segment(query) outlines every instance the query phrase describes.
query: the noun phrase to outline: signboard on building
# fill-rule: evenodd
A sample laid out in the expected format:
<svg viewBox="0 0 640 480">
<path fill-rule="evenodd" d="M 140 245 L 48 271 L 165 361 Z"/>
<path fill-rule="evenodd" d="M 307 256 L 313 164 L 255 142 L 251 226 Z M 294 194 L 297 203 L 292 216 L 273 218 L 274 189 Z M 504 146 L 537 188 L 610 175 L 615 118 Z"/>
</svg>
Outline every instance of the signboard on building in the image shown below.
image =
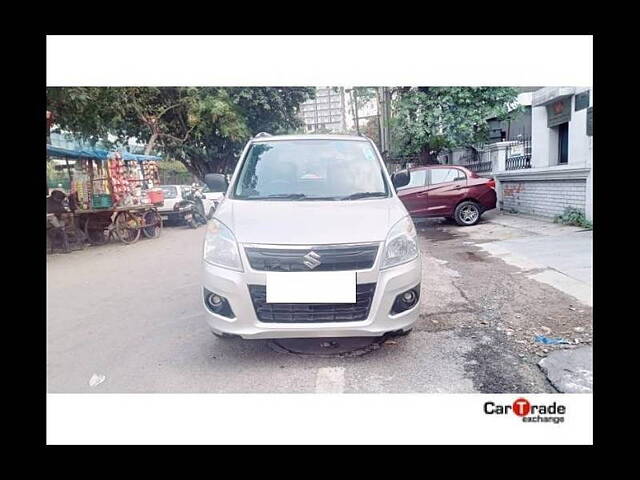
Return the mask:
<svg viewBox="0 0 640 480">
<path fill-rule="evenodd" d="M 584 109 L 589 107 L 589 101 L 590 91 L 588 90 L 580 93 L 575 96 L 575 105 L 574 110 L 577 111 Z"/>
<path fill-rule="evenodd" d="M 547 111 L 548 129 L 570 121 L 571 119 L 571 97 L 565 97 L 554 101 L 547 105 Z"/>
<path fill-rule="evenodd" d="M 517 143 L 517 144 L 509 146 L 507 150 L 507 157 L 509 158 L 513 157 L 524 156 L 524 144 L 522 143 Z"/>
<path fill-rule="evenodd" d="M 586 125 L 586 134 L 589 136 L 593 136 L 593 107 L 589 107 L 587 110 Z"/>
</svg>

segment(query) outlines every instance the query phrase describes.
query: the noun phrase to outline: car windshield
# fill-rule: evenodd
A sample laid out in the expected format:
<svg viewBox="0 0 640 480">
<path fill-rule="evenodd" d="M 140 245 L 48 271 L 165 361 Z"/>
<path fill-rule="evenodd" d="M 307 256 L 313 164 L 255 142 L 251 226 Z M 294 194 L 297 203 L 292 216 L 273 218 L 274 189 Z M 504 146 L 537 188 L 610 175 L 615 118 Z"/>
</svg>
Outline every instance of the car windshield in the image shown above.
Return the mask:
<svg viewBox="0 0 640 480">
<path fill-rule="evenodd" d="M 370 142 L 349 140 L 283 140 L 277 141 L 256 143 L 252 145 L 242 166 L 232 196 L 239 199 L 296 200 L 350 200 L 380 197 L 388 197 L 390 192 L 384 177 L 381 165 Z"/>
<path fill-rule="evenodd" d="M 178 192 L 177 187 L 173 186 L 163 186 L 159 187 L 161 188 L 164 194 L 164 198 L 167 199 L 173 199 L 177 197 Z"/>
</svg>

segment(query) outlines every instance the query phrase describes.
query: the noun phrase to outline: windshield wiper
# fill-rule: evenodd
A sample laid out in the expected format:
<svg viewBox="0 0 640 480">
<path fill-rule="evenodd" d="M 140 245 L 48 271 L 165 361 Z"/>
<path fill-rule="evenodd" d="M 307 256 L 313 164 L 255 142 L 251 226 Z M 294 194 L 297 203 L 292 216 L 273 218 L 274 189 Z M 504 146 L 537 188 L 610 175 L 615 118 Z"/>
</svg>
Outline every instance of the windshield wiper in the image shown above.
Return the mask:
<svg viewBox="0 0 640 480">
<path fill-rule="evenodd" d="M 370 197 L 385 197 L 389 195 L 385 192 L 359 192 L 341 198 L 341 200 L 349 200 L 365 198 Z"/>
<path fill-rule="evenodd" d="M 266 198 L 270 198 L 295 199 L 299 199 L 304 198 L 307 196 L 305 194 L 301 193 L 291 193 L 289 194 L 275 194 L 267 195 Z"/>
<path fill-rule="evenodd" d="M 323 200 L 337 200 L 340 198 L 336 197 L 328 196 L 324 197 L 320 196 L 310 196 L 308 197 L 304 197 L 303 200 L 307 201 L 318 200 L 322 201 Z"/>
<path fill-rule="evenodd" d="M 277 199 L 298 199 L 305 198 L 307 195 L 300 193 L 294 193 L 290 194 L 275 194 L 264 196 L 258 196 L 238 197 L 248 200 L 254 200 Z"/>
</svg>

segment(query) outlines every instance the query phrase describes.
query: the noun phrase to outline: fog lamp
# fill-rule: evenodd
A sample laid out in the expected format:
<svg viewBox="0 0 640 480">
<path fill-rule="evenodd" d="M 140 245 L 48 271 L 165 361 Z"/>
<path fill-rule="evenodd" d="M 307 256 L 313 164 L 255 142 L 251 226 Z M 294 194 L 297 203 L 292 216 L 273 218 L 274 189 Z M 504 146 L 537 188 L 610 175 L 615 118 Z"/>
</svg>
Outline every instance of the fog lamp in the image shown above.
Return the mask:
<svg viewBox="0 0 640 480">
<path fill-rule="evenodd" d="M 420 292 L 420 285 L 419 285 L 398 295 L 394 301 L 390 314 L 397 314 L 403 312 L 412 308 L 418 303 Z"/>
<path fill-rule="evenodd" d="M 225 297 L 222 296 L 203 288 L 203 292 L 206 308 L 213 313 L 230 318 L 234 318 L 234 314 L 228 301 Z"/>
</svg>

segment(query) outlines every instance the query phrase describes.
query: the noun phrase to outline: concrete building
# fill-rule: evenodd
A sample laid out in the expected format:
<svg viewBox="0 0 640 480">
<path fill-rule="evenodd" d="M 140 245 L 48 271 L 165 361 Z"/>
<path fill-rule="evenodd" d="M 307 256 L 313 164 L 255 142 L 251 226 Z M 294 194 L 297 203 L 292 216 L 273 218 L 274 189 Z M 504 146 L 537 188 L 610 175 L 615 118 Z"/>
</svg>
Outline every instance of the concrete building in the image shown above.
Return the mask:
<svg viewBox="0 0 640 480">
<path fill-rule="evenodd" d="M 305 125 L 304 129 L 306 133 L 329 131 L 333 133 L 356 133 L 355 108 L 352 87 L 316 87 L 316 99 L 306 101 L 301 104 L 299 114 Z M 366 102 L 361 102 L 357 112 L 359 126 L 362 131 L 370 119 L 378 116 L 377 98 L 375 97 Z"/>
<path fill-rule="evenodd" d="M 310 133 L 328 131 L 335 133 L 344 133 L 346 130 L 346 115 L 345 92 L 343 87 L 316 87 L 316 99 L 306 101 L 300 105 L 300 116 L 304 123 L 305 133 Z"/>
<path fill-rule="evenodd" d="M 564 212 L 566 207 L 572 207 L 583 211 L 588 221 L 593 219 L 593 146 L 592 125 L 593 97 L 591 89 L 582 87 L 545 87 L 532 93 L 531 152 L 529 162 L 510 161 L 512 157 L 505 156 L 505 169 L 500 168 L 494 173 L 499 185 L 499 198 L 501 209 L 551 218 Z"/>
<path fill-rule="evenodd" d="M 593 93 L 589 87 L 544 87 L 521 93 L 518 98 L 525 111 L 530 107 L 530 119 L 520 117 L 517 128 L 511 125 L 505 134 L 504 123 L 494 129 L 501 129 L 500 136 L 496 132 L 486 145 L 475 149 L 469 148 L 446 152 L 439 156 L 440 163 L 463 165 L 481 175 L 493 177 L 497 180 L 498 205 L 501 210 L 553 219 L 570 207 L 583 211 L 587 219 L 591 221 L 593 216 L 593 144 L 592 127 Z"/>
</svg>

